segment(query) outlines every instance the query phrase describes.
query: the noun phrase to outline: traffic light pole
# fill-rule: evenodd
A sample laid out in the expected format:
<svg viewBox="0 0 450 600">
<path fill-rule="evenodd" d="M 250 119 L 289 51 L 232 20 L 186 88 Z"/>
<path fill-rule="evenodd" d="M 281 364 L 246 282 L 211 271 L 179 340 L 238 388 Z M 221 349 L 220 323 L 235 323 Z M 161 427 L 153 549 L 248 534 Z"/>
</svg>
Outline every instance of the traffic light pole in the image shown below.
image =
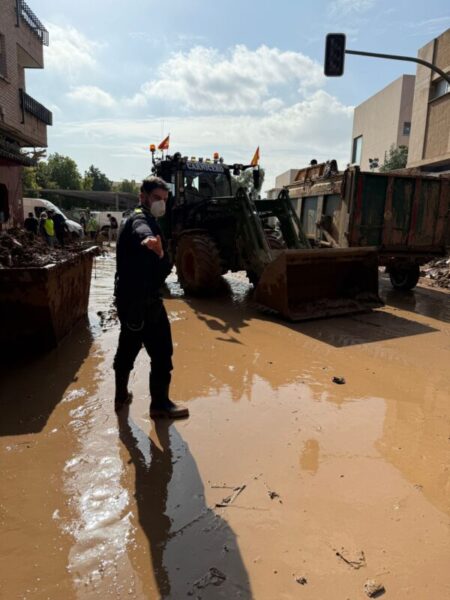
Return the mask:
<svg viewBox="0 0 450 600">
<path fill-rule="evenodd" d="M 373 57 L 406 61 L 418 63 L 423 65 L 429 68 L 439 74 L 450 86 L 450 75 L 446 74 L 445 72 L 435 65 L 427 61 L 417 58 L 410 57 L 406 56 L 393 55 L 360 51 L 345 50 L 345 54 L 357 55 Z"/>
</svg>

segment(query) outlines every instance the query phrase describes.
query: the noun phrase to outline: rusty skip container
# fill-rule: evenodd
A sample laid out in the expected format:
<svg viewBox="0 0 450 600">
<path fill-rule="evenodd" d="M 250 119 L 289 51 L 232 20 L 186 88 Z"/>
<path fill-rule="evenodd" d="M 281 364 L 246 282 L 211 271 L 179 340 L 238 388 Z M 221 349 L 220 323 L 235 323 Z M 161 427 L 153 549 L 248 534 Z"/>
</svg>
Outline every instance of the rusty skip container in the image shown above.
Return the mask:
<svg viewBox="0 0 450 600">
<path fill-rule="evenodd" d="M 386 264 L 391 258 L 404 256 L 422 263 L 433 256 L 445 254 L 447 248 L 450 244 L 450 177 L 442 175 L 438 177 L 404 172 L 382 173 L 361 172 L 357 167 L 347 171 L 343 184 L 344 194 L 348 204 L 350 215 L 348 230 L 348 245 L 352 247 L 365 246 L 376 246 L 379 250 L 382 264 Z"/>
<path fill-rule="evenodd" d="M 7 268 L 0 270 L 0 340 L 4 354 L 23 349 L 24 353 L 30 350 L 47 350 L 56 346 L 59 342 L 87 312 L 93 260 L 96 248 L 88 248 L 70 259 L 40 267 Z"/>
</svg>

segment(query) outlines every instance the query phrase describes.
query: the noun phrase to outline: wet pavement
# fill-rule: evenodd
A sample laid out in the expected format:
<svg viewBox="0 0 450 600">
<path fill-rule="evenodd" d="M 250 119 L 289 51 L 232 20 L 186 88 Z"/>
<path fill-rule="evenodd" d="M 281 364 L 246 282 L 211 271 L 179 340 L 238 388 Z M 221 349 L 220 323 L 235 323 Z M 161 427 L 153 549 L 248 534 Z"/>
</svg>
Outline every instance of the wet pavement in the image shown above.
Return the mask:
<svg viewBox="0 0 450 600">
<path fill-rule="evenodd" d="M 385 598 L 425 600 L 450 598 L 450 477 L 450 294 L 421 286 L 409 294 L 394 293 L 383 278 L 381 288 L 386 307 L 371 313 L 296 324 L 286 323 L 258 313 L 251 305 L 245 276 L 228 275 L 229 294 L 220 299 L 185 299 L 174 277 L 170 279 L 166 302 L 175 341 L 173 397 L 188 404 L 192 418 L 175 423 L 148 420 L 148 359 L 142 350 L 132 376 L 133 404 L 119 419 L 114 415 L 112 361 L 119 331 L 114 319 L 96 312 L 110 309 L 114 259 L 109 255 L 97 258 L 93 276 L 89 320 L 80 324 L 52 353 L 0 372 L 2 484 L 0 494 L 2 598 L 12 599 L 217 599 L 365 599 L 364 582 L 373 578 L 385 585 Z M 333 383 L 333 376 L 346 378 L 344 386 Z"/>
</svg>

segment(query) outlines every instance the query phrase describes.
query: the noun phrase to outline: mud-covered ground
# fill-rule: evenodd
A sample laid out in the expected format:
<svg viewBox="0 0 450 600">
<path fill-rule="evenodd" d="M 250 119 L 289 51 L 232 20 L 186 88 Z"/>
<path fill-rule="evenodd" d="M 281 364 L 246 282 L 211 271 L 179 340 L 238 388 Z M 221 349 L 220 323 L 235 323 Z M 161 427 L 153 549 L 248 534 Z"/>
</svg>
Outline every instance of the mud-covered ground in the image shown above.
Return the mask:
<svg viewBox="0 0 450 600">
<path fill-rule="evenodd" d="M 372 313 L 297 324 L 286 323 L 257 313 L 248 303 L 246 278 L 229 275 L 230 294 L 220 300 L 186 300 L 173 278 L 167 303 L 175 341 L 173 398 L 189 404 L 191 419 L 177 423 L 153 423 L 148 419 L 147 358 L 142 351 L 131 380 L 135 399 L 129 411 L 118 420 L 113 410 L 113 376 L 111 367 L 119 330 L 110 307 L 114 261 L 110 255 L 95 260 L 89 322 L 81 323 L 56 351 L 1 374 L 0 456 L 3 470 L 0 497 L 2 598 L 14 599 L 209 599 L 224 598 L 348 600 L 366 599 L 365 582 L 375 580 L 385 589 L 383 598 L 425 600 L 450 598 L 450 479 L 450 295 L 444 291 L 420 287 L 408 294 L 393 292 L 383 277 L 381 290 L 387 306 Z M 333 377 L 344 377 L 345 384 L 333 383 Z"/>
</svg>

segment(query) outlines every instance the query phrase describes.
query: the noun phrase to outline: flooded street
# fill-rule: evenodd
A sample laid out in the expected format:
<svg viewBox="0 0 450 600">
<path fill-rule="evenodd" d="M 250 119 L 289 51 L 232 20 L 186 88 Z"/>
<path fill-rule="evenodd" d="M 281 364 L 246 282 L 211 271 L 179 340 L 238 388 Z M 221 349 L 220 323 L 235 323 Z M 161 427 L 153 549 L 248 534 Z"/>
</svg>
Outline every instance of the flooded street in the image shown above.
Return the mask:
<svg viewBox="0 0 450 600">
<path fill-rule="evenodd" d="M 98 257 L 92 279 L 89 320 L 80 324 L 53 352 L 1 372 L 1 455 L 3 479 L 0 493 L 2 597 L 9 600 L 48 599 L 258 599 L 356 600 L 366 598 L 363 587 L 368 578 L 383 584 L 386 598 L 424 600 L 450 598 L 450 293 L 423 287 L 408 293 L 393 292 L 384 277 L 380 282 L 386 307 L 371 313 L 292 324 L 258 313 L 250 304 L 247 279 L 239 274 L 227 276 L 230 292 L 221 299 L 185 299 L 174 275 L 170 280 L 166 300 L 175 346 L 172 398 L 189 405 L 191 419 L 175 423 L 150 421 L 148 414 L 148 356 L 141 350 L 130 383 L 135 397 L 129 411 L 118 419 L 113 410 L 114 380 L 112 366 L 118 335 L 118 323 L 96 313 L 111 309 L 114 256 Z M 345 385 L 334 384 L 332 377 L 344 377 Z"/>
</svg>

